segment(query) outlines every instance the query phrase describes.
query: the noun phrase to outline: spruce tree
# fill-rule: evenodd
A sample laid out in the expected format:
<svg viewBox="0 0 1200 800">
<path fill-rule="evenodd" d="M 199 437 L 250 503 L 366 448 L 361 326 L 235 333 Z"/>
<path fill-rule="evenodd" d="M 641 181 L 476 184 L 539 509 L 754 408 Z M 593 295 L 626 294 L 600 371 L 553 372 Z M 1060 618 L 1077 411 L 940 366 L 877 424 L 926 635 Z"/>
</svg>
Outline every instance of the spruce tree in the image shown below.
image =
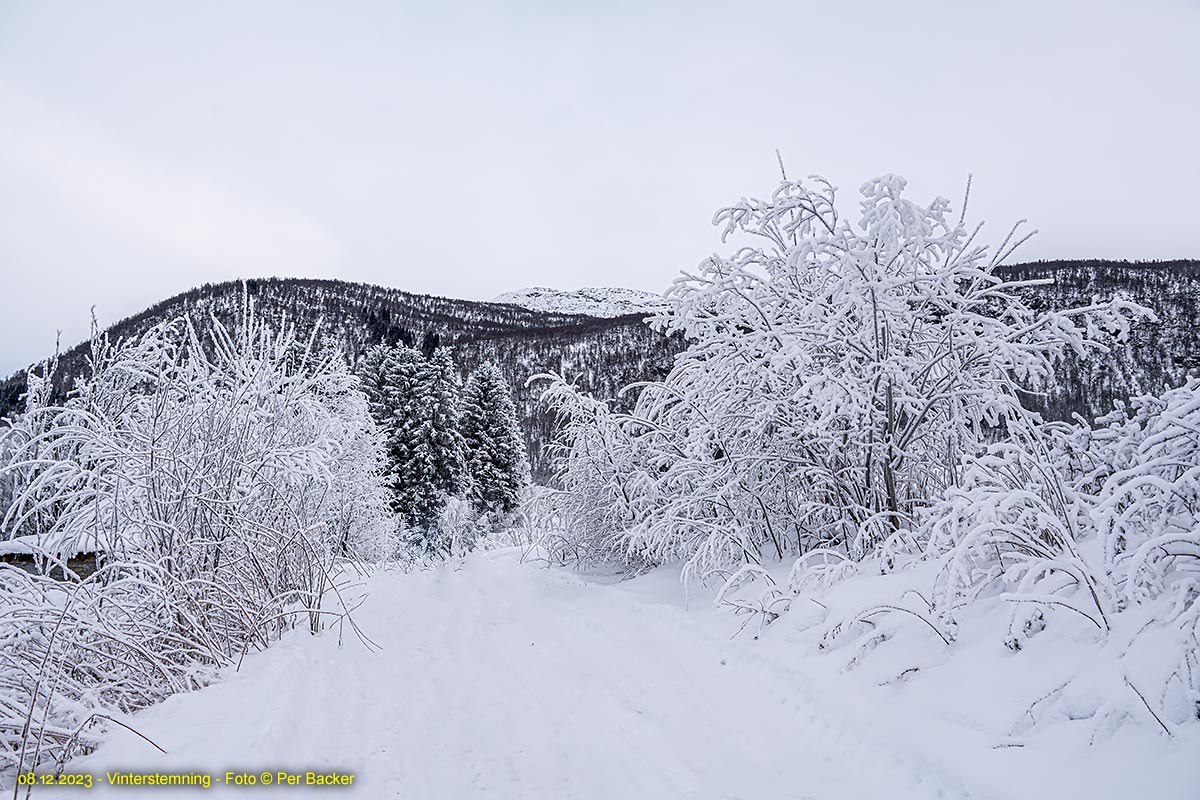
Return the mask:
<svg viewBox="0 0 1200 800">
<path fill-rule="evenodd" d="M 414 521 L 424 471 L 411 466 L 417 452 L 421 415 L 420 375 L 424 361 L 415 349 L 404 344 L 393 345 L 381 344 L 369 349 L 357 368 L 370 411 L 385 439 L 386 461 L 386 481 L 391 497 L 392 509 L 410 523 Z"/>
<path fill-rule="evenodd" d="M 411 449 L 401 463 L 403 491 L 402 498 L 403 511 L 413 525 L 427 527 L 433 525 L 447 498 L 461 492 L 464 475 L 463 441 L 459 428 L 461 386 L 450 351 L 440 347 L 418 368 L 409 423 L 405 430 L 406 443 L 411 441 Z"/>
<path fill-rule="evenodd" d="M 498 511 L 508 513 L 518 505 L 521 490 L 529 483 L 529 469 L 524 442 L 519 429 L 510 387 L 494 364 L 484 363 L 470 375 L 463 392 L 461 429 L 464 442 L 467 471 L 470 477 L 469 497 L 479 512 Z"/>
<path fill-rule="evenodd" d="M 378 344 L 367 351 L 359 362 L 357 372 L 363 391 L 367 398 L 369 410 L 377 425 L 384 429 L 389 428 L 392 415 L 395 409 L 395 402 L 392 372 L 395 355 L 395 348 L 387 344 Z"/>
<path fill-rule="evenodd" d="M 418 520 L 425 471 L 416 463 L 421 457 L 420 440 L 424 406 L 424 392 L 422 387 L 424 360 L 416 349 L 402 344 L 392 348 L 388 373 L 392 389 L 392 403 L 390 416 L 387 426 L 388 452 L 392 468 L 390 485 L 393 495 L 393 508 L 408 524 L 415 524 Z"/>
</svg>

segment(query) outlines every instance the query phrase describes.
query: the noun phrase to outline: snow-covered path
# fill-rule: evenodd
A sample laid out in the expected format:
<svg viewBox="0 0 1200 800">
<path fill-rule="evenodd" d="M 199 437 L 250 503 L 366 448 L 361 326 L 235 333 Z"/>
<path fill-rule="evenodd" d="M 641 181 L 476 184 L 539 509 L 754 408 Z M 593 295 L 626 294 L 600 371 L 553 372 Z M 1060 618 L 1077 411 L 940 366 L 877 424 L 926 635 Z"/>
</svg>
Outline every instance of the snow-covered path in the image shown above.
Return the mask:
<svg viewBox="0 0 1200 800">
<path fill-rule="evenodd" d="M 248 660 L 241 672 L 200 692 L 175 697 L 136 716 L 136 726 L 170 752 L 164 757 L 130 734 L 117 731 L 99 751 L 71 766 L 97 775 L 100 793 L 130 792 L 103 787 L 104 770 L 224 772 L 339 769 L 356 775 L 352 789 L 324 789 L 321 794 L 373 798 L 840 798 L 963 797 L 964 787 L 910 758 L 897 758 L 838 725 L 794 684 L 749 660 L 676 608 L 644 601 L 620 589 L 520 564 L 512 552 L 474 557 L 462 568 L 411 575 L 384 572 L 369 579 L 370 596 L 356 618 L 383 650 L 370 654 L 350 635 L 339 650 L 336 628 L 315 639 L 302 634 Z M 304 788 L 227 787 L 217 779 L 207 797 L 293 796 Z M 171 796 L 191 792 L 172 787 Z M 76 788 L 57 796 L 79 796 Z"/>
</svg>

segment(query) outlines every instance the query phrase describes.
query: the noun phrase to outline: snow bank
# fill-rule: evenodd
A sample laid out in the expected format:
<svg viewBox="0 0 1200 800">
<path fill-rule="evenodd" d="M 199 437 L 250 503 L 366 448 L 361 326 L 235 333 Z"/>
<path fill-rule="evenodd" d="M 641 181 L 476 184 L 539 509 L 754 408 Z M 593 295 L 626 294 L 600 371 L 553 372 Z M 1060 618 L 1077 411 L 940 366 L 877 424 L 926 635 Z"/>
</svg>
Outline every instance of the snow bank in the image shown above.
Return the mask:
<svg viewBox="0 0 1200 800">
<path fill-rule="evenodd" d="M 676 571 L 660 570 L 620 585 L 521 563 L 515 550 L 474 554 L 462 565 L 417 573 L 377 572 L 361 590 L 370 593 L 355 618 L 382 649 L 374 653 L 332 628 L 315 637 L 296 631 L 211 687 L 172 698 L 127 720 L 168 751 L 164 756 L 134 734 L 118 729 L 96 753 L 69 765 L 68 772 L 124 769 L 209 772 L 219 797 L 292 797 L 296 789 L 228 788 L 218 780 L 228 770 L 335 770 L 355 774 L 355 796 L 555 798 L 1014 798 L 1195 798 L 1200 779 L 1195 729 L 1170 741 L 1140 718 L 1089 747 L 1078 709 L 1031 733 L 1013 732 L 1020 709 L 1066 677 L 1104 669 L 1112 654 L 1081 626 L 1050 629 L 1017 654 L 1002 645 L 1003 611 L 984 609 L 964 624 L 960 656 L 949 660 L 937 638 L 898 615 L 878 621 L 889 636 L 853 667 L 857 641 L 824 651 L 819 646 L 827 621 L 929 578 L 917 570 L 898 575 L 855 577 L 821 594 L 804 595 L 795 609 L 755 640 L 750 630 L 734 637 L 740 621 L 704 602 L 685 609 Z M 171 789 L 183 797 L 204 790 Z"/>
<path fill-rule="evenodd" d="M 1169 735 L 1138 694 L 1142 687 L 1159 686 L 1175 665 L 1180 647 L 1170 628 L 1154 628 L 1155 608 L 1137 607 L 1116 616 L 1107 638 L 1084 618 L 1066 611 L 1047 611 L 1051 623 L 1032 632 L 1017 651 L 1008 647 L 1012 607 L 1002 596 L 982 599 L 963 607 L 955 618 L 952 647 L 920 619 L 931 614 L 926 600 L 936 577 L 936 563 L 883 575 L 869 562 L 860 565 L 860 573 L 825 588 L 805 588 L 791 597 L 790 610 L 762 629 L 754 618 L 737 633 L 743 621 L 714 621 L 745 642 L 747 655 L 782 672 L 820 698 L 828 714 L 963 775 L 975 795 L 1002 798 L 1195 798 L 1200 794 L 1200 725 L 1169 725 Z M 778 568 L 776 584 L 787 586 L 787 570 Z M 746 587 L 741 596 L 752 597 L 762 587 Z"/>
</svg>

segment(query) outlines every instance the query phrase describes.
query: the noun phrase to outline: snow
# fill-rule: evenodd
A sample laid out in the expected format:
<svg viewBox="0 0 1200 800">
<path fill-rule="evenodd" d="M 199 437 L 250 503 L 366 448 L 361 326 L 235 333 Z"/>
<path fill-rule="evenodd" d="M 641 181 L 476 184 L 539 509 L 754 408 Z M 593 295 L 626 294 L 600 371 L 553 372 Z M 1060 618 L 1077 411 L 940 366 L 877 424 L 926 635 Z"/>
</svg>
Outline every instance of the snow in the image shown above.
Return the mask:
<svg viewBox="0 0 1200 800">
<path fill-rule="evenodd" d="M 51 555 L 57 558 L 72 558 L 80 555 L 94 553 L 97 546 L 78 542 L 66 542 L 36 534 L 27 534 L 0 542 L 0 556 L 40 556 Z"/>
<path fill-rule="evenodd" d="M 879 621 L 892 635 L 854 669 L 846 669 L 852 650 L 815 651 L 824 619 L 929 578 L 918 570 L 892 575 L 853 576 L 820 596 L 828 612 L 802 595 L 794 611 L 753 639 L 754 626 L 735 636 L 742 621 L 695 596 L 687 608 L 676 569 L 659 570 L 627 583 L 545 569 L 508 550 L 472 554 L 463 564 L 416 573 L 378 570 L 358 589 L 369 594 L 356 619 L 381 649 L 372 652 L 347 630 L 329 629 L 316 638 L 297 631 L 202 691 L 177 695 L 126 720 L 169 752 L 164 756 L 130 733 L 116 727 L 98 751 L 67 766 L 98 775 L 98 793 L 124 791 L 104 786 L 104 770 L 209 772 L 217 778 L 209 797 L 290 797 L 296 788 L 226 787 L 218 779 L 228 770 L 340 770 L 357 776 L 348 793 L 361 797 L 648 798 L 1064 798 L 1195 798 L 1200 787 L 1200 725 L 1178 730 L 1171 741 L 1137 719 L 1090 748 L 1069 719 L 1018 741 L 1006 734 L 1028 696 L 1104 657 L 1084 628 L 1054 625 L 1018 654 L 1001 646 L 1004 614 L 987 612 L 959 640 L 964 652 L 951 659 L 935 637 L 898 617 Z M 39 790 L 37 796 L 77 797 L 79 789 Z M 205 790 L 172 788 L 171 796 L 199 794 Z M 898 668 L 916 665 L 918 671 L 898 680 Z"/>
<path fill-rule="evenodd" d="M 1167 738 L 1122 678 L 1147 687 L 1153 682 L 1144 672 L 1175 661 L 1177 644 L 1144 639 L 1130 652 L 1129 641 L 1149 622 L 1150 608 L 1119 616 L 1113 633 L 1103 638 L 1083 617 L 1064 611 L 1049 612 L 1047 626 L 1015 653 L 1006 647 L 1011 609 L 1001 596 L 982 599 L 960 611 L 954 643 L 949 648 L 917 618 L 900 612 L 870 616 L 874 625 L 827 636 L 835 624 L 887 603 L 921 612 L 938 567 L 931 563 L 889 574 L 869 572 L 869 562 L 863 572 L 822 590 L 803 590 L 793 601 L 791 611 L 765 630 L 752 649 L 756 657 L 779 668 L 822 698 L 836 698 L 837 717 L 851 729 L 869 728 L 873 734 L 932 758 L 963 775 L 972 796 L 1000 798 L 1196 798 L 1200 787 L 1200 725 L 1172 726 L 1174 739 Z M 1142 656 L 1140 664 L 1121 658 L 1129 652 Z"/>
<path fill-rule="evenodd" d="M 614 287 L 594 287 L 568 291 L 542 287 L 532 287 L 501 294 L 494 298 L 494 302 L 510 304 L 537 311 L 577 314 L 608 318 L 641 313 L 656 314 L 665 310 L 670 306 L 663 296 L 633 289 Z"/>
<path fill-rule="evenodd" d="M 5 541 L 0 541 L 0 556 L 15 555 L 28 556 L 45 552 L 40 536 L 32 534 L 18 537 Z"/>
</svg>

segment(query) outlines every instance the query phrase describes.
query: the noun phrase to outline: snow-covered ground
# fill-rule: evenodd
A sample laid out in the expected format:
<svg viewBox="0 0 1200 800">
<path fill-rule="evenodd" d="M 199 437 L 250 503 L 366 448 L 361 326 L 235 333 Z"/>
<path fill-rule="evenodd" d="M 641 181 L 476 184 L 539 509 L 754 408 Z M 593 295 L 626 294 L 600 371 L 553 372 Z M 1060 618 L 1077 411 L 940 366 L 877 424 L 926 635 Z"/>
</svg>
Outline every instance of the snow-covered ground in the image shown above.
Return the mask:
<svg viewBox="0 0 1200 800">
<path fill-rule="evenodd" d="M 669 305 L 663 296 L 642 291 L 617 287 L 592 287 L 569 291 L 540 287 L 533 287 L 504 293 L 494 298 L 494 302 L 506 303 L 539 311 L 588 315 L 598 317 L 615 317 L 639 313 L 654 314 L 666 309 Z"/>
<path fill-rule="evenodd" d="M 1065 646 L 1079 632 L 1067 629 L 1039 655 L 1034 645 L 1014 655 L 987 636 L 962 636 L 964 654 L 951 660 L 929 634 L 893 619 L 892 636 L 855 670 L 846 668 L 853 652 L 816 653 L 812 636 L 828 613 L 809 601 L 815 616 L 797 607 L 755 640 L 753 627 L 734 637 L 741 621 L 696 596 L 688 609 L 673 569 L 619 584 L 522 563 L 518 551 L 477 553 L 460 566 L 411 574 L 382 570 L 366 580 L 367 600 L 355 616 L 381 649 L 371 653 L 347 630 L 332 628 L 315 638 L 298 631 L 270 650 L 248 657 L 239 672 L 199 692 L 176 696 L 128 720 L 169 752 L 164 756 L 131 733 L 117 729 L 97 752 L 69 766 L 98 776 L 100 794 L 130 791 L 103 786 L 105 770 L 204 772 L 341 771 L 356 775 L 352 788 L 322 790 L 326 796 L 429 798 L 872 798 L 1153 798 L 1173 800 L 1200 797 L 1200 742 L 1194 725 L 1169 740 L 1136 718 L 1090 747 L 1069 724 L 1020 740 L 1007 734 L 1019 696 L 1087 666 L 1088 640 Z M 297 788 L 230 788 L 217 781 L 209 791 L 172 788 L 159 794 L 228 797 L 294 796 Z M 846 596 L 910 577 L 878 575 L 868 581 L 853 578 L 821 597 L 833 613 Z M 914 657 L 918 670 L 900 678 L 888 671 Z M 35 792 L 35 796 L 79 797 L 80 789 Z"/>
</svg>

